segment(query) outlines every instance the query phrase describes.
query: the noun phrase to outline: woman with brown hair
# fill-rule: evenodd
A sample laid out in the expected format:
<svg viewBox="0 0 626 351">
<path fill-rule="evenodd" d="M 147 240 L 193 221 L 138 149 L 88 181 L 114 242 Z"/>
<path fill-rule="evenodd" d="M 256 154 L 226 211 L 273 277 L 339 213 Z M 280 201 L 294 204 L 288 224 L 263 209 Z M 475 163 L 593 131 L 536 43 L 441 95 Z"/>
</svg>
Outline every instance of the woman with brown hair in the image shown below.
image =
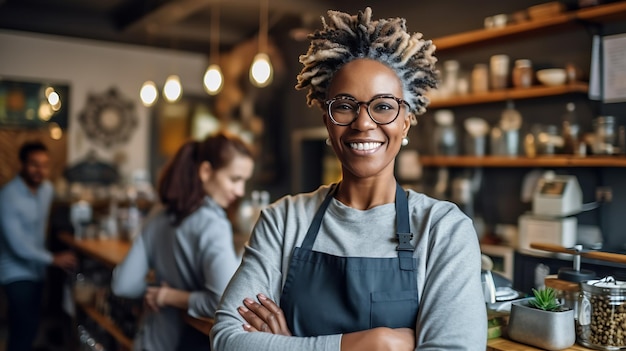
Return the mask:
<svg viewBox="0 0 626 351">
<path fill-rule="evenodd" d="M 162 208 L 148 219 L 141 234 L 134 242 L 126 258 L 113 272 L 112 290 L 115 295 L 128 298 L 144 297 L 145 304 L 148 308 L 139 331 L 136 336 L 133 349 L 142 351 L 208 349 L 209 339 L 187 325 L 181 318 L 181 311 L 195 317 L 212 317 L 224 289 L 240 262 L 234 250 L 232 228 L 224 209 L 245 193 L 245 183 L 253 173 L 253 160 L 251 151 L 245 143 L 237 137 L 219 133 L 200 141 L 189 141 L 182 146 L 164 170 L 158 186 L 158 191 Z M 146 285 L 145 278 L 151 269 L 155 274 L 155 283 L 151 286 Z"/>
</svg>

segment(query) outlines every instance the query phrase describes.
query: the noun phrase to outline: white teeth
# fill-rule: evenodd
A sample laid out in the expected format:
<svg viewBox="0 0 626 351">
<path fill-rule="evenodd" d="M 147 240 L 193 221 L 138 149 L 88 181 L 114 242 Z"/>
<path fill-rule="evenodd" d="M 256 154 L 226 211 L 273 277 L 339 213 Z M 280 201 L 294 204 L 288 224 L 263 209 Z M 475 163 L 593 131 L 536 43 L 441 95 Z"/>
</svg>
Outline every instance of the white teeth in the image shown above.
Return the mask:
<svg viewBox="0 0 626 351">
<path fill-rule="evenodd" d="M 379 142 L 368 142 L 364 143 L 350 143 L 350 147 L 353 149 L 360 150 L 371 150 L 379 147 L 379 146 L 383 144 Z"/>
</svg>

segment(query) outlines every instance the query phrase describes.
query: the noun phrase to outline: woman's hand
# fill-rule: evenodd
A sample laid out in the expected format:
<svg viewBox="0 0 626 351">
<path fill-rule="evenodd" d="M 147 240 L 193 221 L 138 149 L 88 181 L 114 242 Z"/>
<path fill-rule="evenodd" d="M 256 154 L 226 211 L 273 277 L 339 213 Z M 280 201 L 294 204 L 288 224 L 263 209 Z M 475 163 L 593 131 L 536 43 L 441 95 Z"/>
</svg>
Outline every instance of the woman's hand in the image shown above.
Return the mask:
<svg viewBox="0 0 626 351">
<path fill-rule="evenodd" d="M 160 307 L 164 306 L 165 297 L 168 292 L 169 286 L 166 282 L 162 282 L 162 286 L 151 286 L 147 287 L 146 292 L 144 296 L 144 300 L 145 304 L 150 310 L 154 312 L 158 312 Z"/>
<path fill-rule="evenodd" d="M 189 308 L 188 304 L 189 300 L 190 292 L 173 288 L 169 286 L 166 282 L 163 282 L 161 286 L 151 286 L 147 287 L 144 297 L 144 301 L 148 308 L 157 313 L 161 307 L 169 306 L 185 310 Z"/>
<path fill-rule="evenodd" d="M 291 336 L 292 334 L 288 328 L 284 314 L 280 307 L 270 299 L 263 294 L 258 294 L 257 297 L 260 304 L 249 298 L 245 298 L 243 302 L 245 306 L 239 306 L 238 311 L 248 324 L 244 324 L 243 329 L 249 332 L 258 332 L 258 331 L 281 335 Z"/>
</svg>

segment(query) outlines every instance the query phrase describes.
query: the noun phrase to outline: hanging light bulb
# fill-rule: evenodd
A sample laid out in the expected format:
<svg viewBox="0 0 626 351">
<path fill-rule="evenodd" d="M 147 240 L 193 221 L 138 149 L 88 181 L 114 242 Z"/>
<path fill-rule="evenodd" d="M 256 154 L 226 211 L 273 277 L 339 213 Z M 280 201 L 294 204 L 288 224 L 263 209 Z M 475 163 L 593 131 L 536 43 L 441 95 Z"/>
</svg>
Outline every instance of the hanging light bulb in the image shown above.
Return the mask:
<svg viewBox="0 0 626 351">
<path fill-rule="evenodd" d="M 258 87 L 263 87 L 267 86 L 272 82 L 273 74 L 273 68 L 269 57 L 266 53 L 268 30 L 268 0 L 261 0 L 260 17 L 259 40 L 259 52 L 255 56 L 250 69 L 250 79 L 253 84 Z"/>
<path fill-rule="evenodd" d="M 220 92 L 223 86 L 223 75 L 220 68 L 218 64 L 211 64 L 205 73 L 203 80 L 205 89 L 206 89 L 207 93 L 211 95 L 215 95 Z"/>
<path fill-rule="evenodd" d="M 165 98 L 168 102 L 175 102 L 179 100 L 182 95 L 182 88 L 180 80 L 177 75 L 170 75 L 167 79 L 163 88 L 163 94 Z"/>
<path fill-rule="evenodd" d="M 204 87 L 207 93 L 211 95 L 216 95 L 221 91 L 224 81 L 222 71 L 218 64 L 219 60 L 218 58 L 219 52 L 219 6 L 216 4 L 212 11 L 211 28 L 211 41 L 210 64 L 205 73 L 203 79 Z"/>
<path fill-rule="evenodd" d="M 272 79 L 273 73 L 273 69 L 268 55 L 262 52 L 255 55 L 250 71 L 250 76 L 252 81 L 256 86 L 260 87 L 264 87 L 270 84 Z"/>
<path fill-rule="evenodd" d="M 144 106 L 149 107 L 153 105 L 158 99 L 158 90 L 156 85 L 153 81 L 147 80 L 149 81 L 144 82 L 141 88 L 140 93 L 140 97 Z"/>
</svg>

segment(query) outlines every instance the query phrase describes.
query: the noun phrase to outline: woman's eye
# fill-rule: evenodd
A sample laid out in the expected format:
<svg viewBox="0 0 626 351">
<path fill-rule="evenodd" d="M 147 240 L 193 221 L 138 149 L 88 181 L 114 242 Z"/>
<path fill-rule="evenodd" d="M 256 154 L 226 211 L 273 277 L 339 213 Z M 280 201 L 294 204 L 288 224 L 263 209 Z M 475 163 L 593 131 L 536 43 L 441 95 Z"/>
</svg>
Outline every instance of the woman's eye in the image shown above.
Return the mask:
<svg viewBox="0 0 626 351">
<path fill-rule="evenodd" d="M 379 103 L 374 106 L 374 111 L 386 111 L 393 110 L 393 106 L 389 105 L 391 104 L 383 103 Z"/>
<path fill-rule="evenodd" d="M 346 102 L 337 102 L 332 106 L 334 106 L 334 110 L 341 112 L 348 111 L 353 111 L 356 109 L 355 108 L 354 104 Z"/>
</svg>

